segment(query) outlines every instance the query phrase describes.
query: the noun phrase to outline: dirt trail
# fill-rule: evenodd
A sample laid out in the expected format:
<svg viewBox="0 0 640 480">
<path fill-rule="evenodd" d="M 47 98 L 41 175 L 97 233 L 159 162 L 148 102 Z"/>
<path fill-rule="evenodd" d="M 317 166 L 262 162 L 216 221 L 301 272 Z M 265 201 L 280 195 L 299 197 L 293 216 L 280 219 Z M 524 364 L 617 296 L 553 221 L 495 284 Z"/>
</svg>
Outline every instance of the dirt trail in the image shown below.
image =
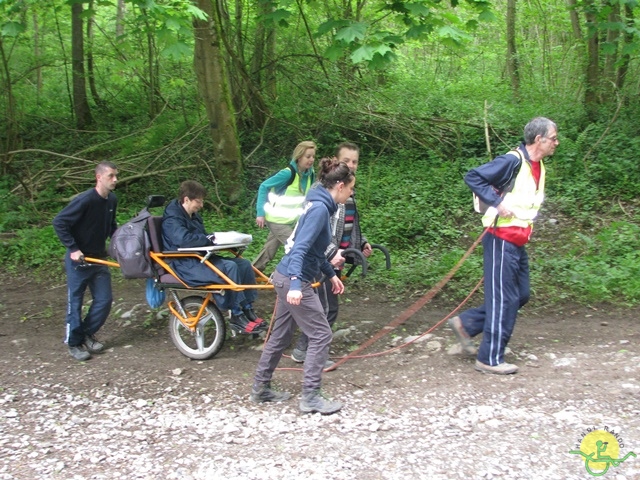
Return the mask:
<svg viewBox="0 0 640 480">
<path fill-rule="evenodd" d="M 625 441 L 619 456 L 633 450 L 640 455 L 640 310 L 557 307 L 553 312 L 523 311 L 510 345 L 509 360 L 521 366 L 519 374 L 502 378 L 474 372 L 472 359 L 448 353 L 456 343 L 447 327 L 438 328 L 431 337 L 386 356 L 350 361 L 324 376 L 324 388 L 346 404 L 344 411 L 334 418 L 298 415 L 295 400 L 279 407 L 251 405 L 247 397 L 261 342 L 245 337 L 230 338 L 215 359 L 193 362 L 179 353 L 169 339 L 166 315 L 150 311 L 144 303 L 144 282 L 116 281 L 113 313 L 99 335 L 109 350 L 82 365 L 70 359 L 62 342 L 66 287 L 61 281 L 45 287 L 26 277 L 12 278 L 0 295 L 0 480 L 42 478 L 129 478 L 291 478 L 306 474 L 313 478 L 587 478 L 583 463 L 568 453 L 588 427 L 613 427 Z M 353 288 L 345 295 L 332 352 L 337 357 L 352 350 L 416 301 L 411 299 L 392 300 Z M 85 415 L 115 415 L 119 408 L 138 426 L 113 435 L 78 436 L 78 447 L 88 458 L 68 450 L 75 438 L 64 428 L 93 431 L 82 419 Z M 380 351 L 427 330 L 447 313 L 446 309 L 428 305 L 368 351 Z M 477 453 L 476 460 L 466 454 L 448 463 L 414 455 L 419 445 Z M 277 384 L 297 395 L 300 389 L 300 371 L 282 370 L 276 373 Z M 630 458 L 616 468 L 611 478 L 640 478 L 640 461 Z M 193 422 L 219 422 L 219 435 L 204 434 L 192 445 Z M 331 463 L 315 455 L 309 437 L 335 446 Z M 128 436 L 143 436 L 145 456 L 121 458 L 118 453 L 143 448 Z M 257 306 L 261 314 L 270 315 L 274 303 L 270 293 L 263 293 Z M 244 447 L 274 455 L 252 455 L 249 464 L 241 462 Z M 175 450 L 179 444 L 191 444 L 190 456 L 184 449 Z M 286 357 L 280 367 L 298 367 Z M 105 429 L 116 428 L 110 423 L 101 423 Z M 366 456 L 359 448 L 369 444 Z M 141 425 L 135 423 L 146 409 Z"/>
</svg>

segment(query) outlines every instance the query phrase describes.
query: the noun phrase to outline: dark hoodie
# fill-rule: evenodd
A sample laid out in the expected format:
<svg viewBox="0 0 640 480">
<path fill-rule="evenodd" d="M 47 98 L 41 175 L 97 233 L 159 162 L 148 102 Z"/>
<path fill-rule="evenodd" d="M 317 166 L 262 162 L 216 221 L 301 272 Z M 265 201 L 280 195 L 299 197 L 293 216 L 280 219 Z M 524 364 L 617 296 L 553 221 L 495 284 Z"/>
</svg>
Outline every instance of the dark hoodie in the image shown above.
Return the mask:
<svg viewBox="0 0 640 480">
<path fill-rule="evenodd" d="M 199 213 L 189 216 L 177 199 L 173 199 L 167 206 L 163 215 L 162 230 L 163 249 L 169 251 L 174 251 L 179 248 L 183 248 L 209 246 L 213 244 L 207 237 L 202 218 Z"/>
<path fill-rule="evenodd" d="M 275 269 L 291 279 L 290 290 L 301 290 L 302 281 L 313 282 L 321 271 L 329 278 L 335 277 L 335 272 L 324 253 L 331 240 L 330 218 L 337 211 L 337 205 L 327 189 L 318 183 L 307 194 L 304 212 L 298 221 L 292 235 L 288 240 L 285 246 L 286 254 Z"/>
<path fill-rule="evenodd" d="M 106 199 L 101 196 L 94 187 L 76 196 L 53 220 L 54 229 L 64 246 L 71 252 L 79 250 L 86 256 L 103 258 L 107 256 L 105 245 L 106 239 L 114 233 L 117 227 L 116 218 L 117 198 L 111 191 Z"/>
</svg>

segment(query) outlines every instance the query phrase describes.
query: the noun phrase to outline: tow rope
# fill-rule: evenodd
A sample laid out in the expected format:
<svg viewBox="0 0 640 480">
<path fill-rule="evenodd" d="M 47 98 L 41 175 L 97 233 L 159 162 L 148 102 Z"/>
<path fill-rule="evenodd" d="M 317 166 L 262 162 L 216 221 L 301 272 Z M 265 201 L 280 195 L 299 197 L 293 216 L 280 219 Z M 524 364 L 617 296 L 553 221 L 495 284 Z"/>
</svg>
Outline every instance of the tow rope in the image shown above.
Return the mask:
<svg viewBox="0 0 640 480">
<path fill-rule="evenodd" d="M 442 319 L 433 326 L 419 336 L 412 340 L 396 347 L 380 352 L 363 355 L 359 354 L 393 331 L 398 327 L 403 324 L 434 298 L 451 279 L 464 263 L 479 244 L 487 231 L 486 228 L 449 272 L 435 285 L 414 303 L 402 312 L 388 324 L 384 326 L 370 338 L 353 351 L 346 355 L 337 359 L 336 363 L 325 369 L 325 372 L 332 371 L 352 359 L 374 357 L 384 355 L 405 347 L 418 340 L 436 329 L 463 307 L 472 296 L 479 288 L 485 278 L 481 278 L 474 288 L 460 304 Z M 297 367 L 280 367 L 276 370 L 290 370 L 301 371 L 304 369 Z M 265 338 L 265 345 L 268 340 L 271 330 L 273 321 L 271 322 Z M 276 311 L 277 300 L 272 318 L 274 320 Z"/>
<path fill-rule="evenodd" d="M 435 285 L 419 299 L 394 319 L 387 325 L 383 327 L 374 335 L 368 340 L 363 343 L 355 350 L 337 360 L 335 364 L 324 371 L 332 371 L 352 358 L 359 357 L 359 353 L 365 350 L 398 327 L 403 324 L 434 298 L 451 279 L 460 268 L 475 249 L 487 232 L 486 228 L 449 272 Z M 471 292 L 460 305 L 431 328 L 420 336 L 421 337 L 434 330 L 462 307 L 479 287 L 482 282 L 482 278 Z M 400 348 L 413 342 L 408 342 Z"/>
</svg>

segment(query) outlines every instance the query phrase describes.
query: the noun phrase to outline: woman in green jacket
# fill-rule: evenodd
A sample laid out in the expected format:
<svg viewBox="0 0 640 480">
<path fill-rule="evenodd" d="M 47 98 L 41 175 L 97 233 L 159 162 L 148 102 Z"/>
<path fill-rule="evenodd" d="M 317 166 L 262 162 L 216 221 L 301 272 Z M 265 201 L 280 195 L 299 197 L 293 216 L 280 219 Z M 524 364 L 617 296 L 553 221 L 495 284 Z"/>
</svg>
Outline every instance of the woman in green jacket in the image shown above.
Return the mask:
<svg viewBox="0 0 640 480">
<path fill-rule="evenodd" d="M 260 228 L 269 227 L 269 233 L 266 243 L 253 264 L 259 271 L 264 271 L 267 265 L 275 256 L 280 245 L 284 245 L 286 241 L 293 231 L 295 225 L 303 210 L 303 206 L 306 193 L 316 179 L 313 167 L 317 145 L 311 141 L 304 141 L 297 145 L 293 152 L 293 158 L 288 166 L 264 181 L 259 188 L 256 208 L 257 212 L 256 223 Z"/>
</svg>

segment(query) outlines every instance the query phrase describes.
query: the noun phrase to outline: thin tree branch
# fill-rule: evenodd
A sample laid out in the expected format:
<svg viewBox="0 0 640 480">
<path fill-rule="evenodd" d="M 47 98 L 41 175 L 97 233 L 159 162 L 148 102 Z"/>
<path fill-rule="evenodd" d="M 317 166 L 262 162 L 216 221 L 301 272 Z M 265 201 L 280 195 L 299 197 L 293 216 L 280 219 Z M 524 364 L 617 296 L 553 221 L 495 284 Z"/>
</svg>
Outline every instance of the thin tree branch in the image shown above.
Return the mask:
<svg viewBox="0 0 640 480">
<path fill-rule="evenodd" d="M 316 56 L 328 82 L 331 83 L 331 80 L 325 67 L 321 57 L 318 52 L 316 47 L 315 42 L 302 7 L 300 0 L 295 0 L 304 23 L 311 45 Z"/>
<path fill-rule="evenodd" d="M 594 143 L 593 143 L 591 147 L 585 155 L 582 160 L 586 171 L 588 170 L 588 166 L 586 161 L 589 156 L 594 149 L 598 146 L 608 133 L 618 116 L 620 110 L 623 103 L 623 99 L 621 97 L 618 102 L 617 108 L 612 118 L 607 127 L 598 140 Z"/>
</svg>

